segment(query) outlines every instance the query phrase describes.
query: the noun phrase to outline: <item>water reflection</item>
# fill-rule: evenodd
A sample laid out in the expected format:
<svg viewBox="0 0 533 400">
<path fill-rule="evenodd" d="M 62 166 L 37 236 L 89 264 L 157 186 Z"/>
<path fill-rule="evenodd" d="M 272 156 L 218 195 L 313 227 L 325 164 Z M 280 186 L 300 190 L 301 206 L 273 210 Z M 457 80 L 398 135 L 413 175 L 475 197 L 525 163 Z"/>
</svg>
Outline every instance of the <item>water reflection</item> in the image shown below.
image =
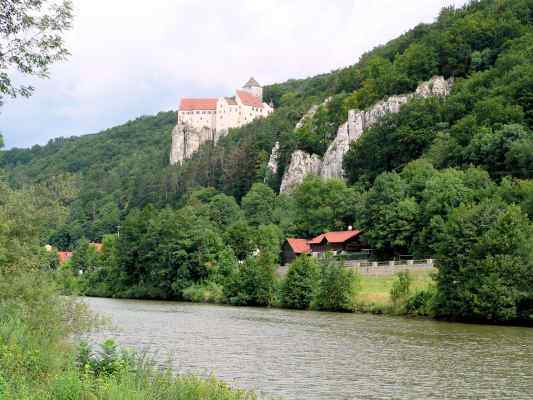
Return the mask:
<svg viewBox="0 0 533 400">
<path fill-rule="evenodd" d="M 97 340 L 114 336 L 121 344 L 148 351 L 162 364 L 170 361 L 175 371 L 208 375 L 213 372 L 220 378 L 236 386 L 256 389 L 261 392 L 293 399 L 527 399 L 533 398 L 533 328 L 483 326 L 412 320 L 368 315 L 308 312 L 272 309 L 241 308 L 183 303 L 98 299 L 86 299 L 92 309 L 111 318 L 114 327 L 91 336 Z"/>
</svg>

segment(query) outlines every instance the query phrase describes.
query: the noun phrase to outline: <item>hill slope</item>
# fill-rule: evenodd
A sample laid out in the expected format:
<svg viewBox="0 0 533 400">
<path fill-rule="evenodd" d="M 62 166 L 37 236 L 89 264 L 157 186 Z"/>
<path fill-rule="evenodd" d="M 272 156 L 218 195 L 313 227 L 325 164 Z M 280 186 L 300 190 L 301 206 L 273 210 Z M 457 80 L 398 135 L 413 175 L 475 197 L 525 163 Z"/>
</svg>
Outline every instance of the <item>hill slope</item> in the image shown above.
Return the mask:
<svg viewBox="0 0 533 400">
<path fill-rule="evenodd" d="M 429 160 L 438 168 L 474 165 L 485 167 L 496 180 L 506 176 L 531 178 L 531 140 L 533 97 L 532 80 L 533 48 L 533 0 L 483 0 L 473 2 L 461 9 L 444 8 L 435 23 L 420 25 L 396 39 L 363 55 L 358 63 L 350 67 L 306 79 L 289 81 L 265 87 L 265 99 L 274 102 L 277 110 L 270 117 L 233 130 L 215 146 L 206 145 L 189 161 L 180 168 L 168 168 L 170 133 L 176 116 L 171 112 L 141 118 L 97 134 L 73 138 L 58 138 L 44 146 L 6 151 L 1 154 L 0 167 L 5 169 L 12 185 L 17 186 L 54 181 L 77 186 L 80 194 L 69 206 L 70 216 L 65 243 L 71 243 L 82 235 L 97 240 L 103 233 L 114 231 L 129 210 L 151 204 L 157 207 L 179 205 L 183 196 L 196 186 L 211 186 L 239 200 L 248 192 L 253 183 L 267 179 L 272 188 L 277 189 L 292 151 L 301 149 L 321 155 L 333 138 L 348 109 L 362 109 L 387 96 L 412 91 L 417 83 L 437 74 L 456 78 L 456 89 L 450 99 L 414 102 L 369 131 L 354 145 L 344 162 L 349 181 L 366 188 L 384 171 L 399 171 L 408 163 L 422 156 Z M 268 178 L 266 167 L 271 149 L 276 141 L 280 142 L 280 166 L 277 176 Z M 303 127 L 295 130 L 296 123 L 313 104 L 321 104 L 327 97 L 332 97 Z"/>
</svg>

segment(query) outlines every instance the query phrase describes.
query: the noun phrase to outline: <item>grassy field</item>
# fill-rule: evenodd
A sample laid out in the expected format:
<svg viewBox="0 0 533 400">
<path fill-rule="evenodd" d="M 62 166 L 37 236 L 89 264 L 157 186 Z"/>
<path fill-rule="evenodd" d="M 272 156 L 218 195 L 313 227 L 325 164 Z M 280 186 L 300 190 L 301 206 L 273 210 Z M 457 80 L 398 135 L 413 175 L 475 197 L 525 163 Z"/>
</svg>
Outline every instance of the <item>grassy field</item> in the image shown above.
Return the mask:
<svg viewBox="0 0 533 400">
<path fill-rule="evenodd" d="M 361 282 L 360 289 L 357 296 L 357 300 L 358 308 L 362 310 L 368 310 L 373 308 L 382 309 L 392 306 L 392 303 L 390 297 L 390 292 L 394 281 L 398 277 L 395 275 L 389 275 L 385 276 L 361 276 Z M 413 294 L 417 290 L 424 289 L 430 286 L 433 281 L 431 277 L 432 271 L 418 271 L 416 272 L 409 272 L 412 278 L 411 291 Z"/>
</svg>

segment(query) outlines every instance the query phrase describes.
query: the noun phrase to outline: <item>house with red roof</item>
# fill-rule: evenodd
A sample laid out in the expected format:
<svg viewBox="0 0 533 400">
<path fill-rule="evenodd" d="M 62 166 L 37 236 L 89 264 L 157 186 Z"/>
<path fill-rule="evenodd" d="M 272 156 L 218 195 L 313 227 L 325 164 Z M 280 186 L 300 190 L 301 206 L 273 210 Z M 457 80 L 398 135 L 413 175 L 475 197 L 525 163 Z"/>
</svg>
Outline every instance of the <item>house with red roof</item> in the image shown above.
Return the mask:
<svg viewBox="0 0 533 400">
<path fill-rule="evenodd" d="M 288 264 L 298 256 L 302 254 L 310 254 L 314 256 L 319 256 L 327 252 L 331 252 L 335 254 L 359 252 L 367 247 L 361 237 L 362 231 L 350 229 L 345 231 L 338 231 L 326 232 L 311 239 L 293 238 L 288 238 L 284 244 L 282 258 L 284 264 Z"/>
</svg>

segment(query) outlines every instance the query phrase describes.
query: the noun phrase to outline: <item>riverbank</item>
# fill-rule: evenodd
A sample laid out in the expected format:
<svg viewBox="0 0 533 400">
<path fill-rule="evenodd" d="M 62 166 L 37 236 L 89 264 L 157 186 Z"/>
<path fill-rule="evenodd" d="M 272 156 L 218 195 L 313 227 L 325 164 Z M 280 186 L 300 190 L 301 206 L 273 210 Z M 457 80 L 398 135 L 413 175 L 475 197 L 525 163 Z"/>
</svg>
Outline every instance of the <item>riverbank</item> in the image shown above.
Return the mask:
<svg viewBox="0 0 533 400">
<path fill-rule="evenodd" d="M 398 279 L 398 274 L 390 275 L 356 275 L 357 287 L 352 300 L 353 310 L 342 310 L 364 313 L 391 315 L 397 316 L 406 315 L 429 316 L 420 306 L 418 310 L 409 309 L 405 307 L 409 299 L 420 293 L 426 293 L 430 291 L 434 283 L 432 276 L 436 270 L 423 270 L 408 273 L 409 283 L 407 290 L 402 299 L 393 300 L 391 294 L 394 284 Z M 212 282 L 198 284 L 184 290 L 184 300 L 192 303 L 223 304 L 229 304 L 223 293 L 223 287 Z M 278 308 L 290 308 L 283 304 L 278 295 L 269 307 Z M 281 286 L 281 282 L 278 282 L 278 290 Z"/>
<path fill-rule="evenodd" d="M 78 346 L 72 338 L 88 332 L 100 325 L 98 319 L 84 303 L 72 298 L 59 296 L 55 286 L 48 274 L 30 271 L 22 273 L 12 271 L 8 274 L 0 270 L 0 400 L 7 400 L 142 400 L 146 399 L 169 400 L 254 400 L 257 396 L 252 392 L 234 389 L 225 383 L 214 378 L 201 378 L 191 375 L 177 375 L 168 368 L 162 368 L 136 353 L 122 350 L 111 340 L 106 340 L 100 347 L 94 348 L 82 344 Z"/>
<path fill-rule="evenodd" d="M 533 364 L 533 330 L 527 328 L 439 322 L 429 319 L 378 316 L 370 314 L 321 312 L 259 307 L 239 307 L 185 302 L 129 300 L 88 298 L 83 300 L 95 312 L 108 317 L 113 322 L 109 328 L 91 334 L 90 340 L 98 343 L 112 337 L 125 346 L 147 352 L 161 365 L 169 365 L 178 374 L 194 374 L 206 378 L 212 373 L 233 387 L 254 389 L 261 398 L 281 397 L 288 400 L 341 400 L 357 398 L 380 399 L 426 399 L 441 398 L 443 393 L 451 400 L 494 398 L 532 399 L 533 383 L 529 377 Z"/>
</svg>

